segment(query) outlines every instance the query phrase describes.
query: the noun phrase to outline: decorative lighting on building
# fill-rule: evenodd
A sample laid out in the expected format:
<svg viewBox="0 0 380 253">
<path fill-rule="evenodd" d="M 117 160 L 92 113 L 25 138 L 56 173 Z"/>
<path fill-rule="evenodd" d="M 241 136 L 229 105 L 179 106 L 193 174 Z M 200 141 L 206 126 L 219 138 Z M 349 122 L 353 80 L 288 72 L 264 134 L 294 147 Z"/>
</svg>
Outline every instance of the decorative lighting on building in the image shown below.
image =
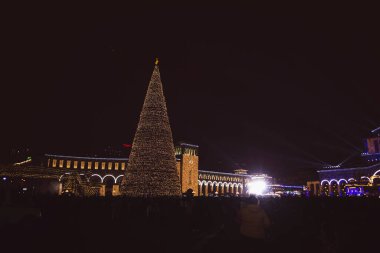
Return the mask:
<svg viewBox="0 0 380 253">
<path fill-rule="evenodd" d="M 16 163 L 12 164 L 15 166 L 17 166 L 29 163 L 33 160 L 32 159 L 31 157 L 27 157 L 27 159 L 23 161 Z"/>
<path fill-rule="evenodd" d="M 339 165 L 329 165 L 322 167 L 325 169 L 331 169 L 340 168 L 341 167 L 340 163 Z"/>
</svg>

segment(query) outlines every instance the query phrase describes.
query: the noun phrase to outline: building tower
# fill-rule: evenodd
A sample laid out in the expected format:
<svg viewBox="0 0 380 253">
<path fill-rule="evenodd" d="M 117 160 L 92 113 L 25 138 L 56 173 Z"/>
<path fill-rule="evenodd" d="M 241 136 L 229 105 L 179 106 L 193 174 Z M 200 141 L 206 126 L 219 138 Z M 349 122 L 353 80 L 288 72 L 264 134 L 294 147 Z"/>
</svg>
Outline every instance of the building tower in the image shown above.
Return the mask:
<svg viewBox="0 0 380 253">
<path fill-rule="evenodd" d="M 140 197 L 143 196 L 151 197 L 166 196 L 181 196 L 179 175 L 177 174 L 173 140 L 162 86 L 158 64 L 158 60 L 156 60 L 154 70 L 148 88 L 141 113 L 137 129 L 135 134 L 129 159 L 122 185 L 122 191 L 128 196 Z"/>
<path fill-rule="evenodd" d="M 180 178 L 181 188 L 182 193 L 186 193 L 188 190 L 192 190 L 195 197 L 199 195 L 198 190 L 198 172 L 199 164 L 198 147 L 199 146 L 185 143 L 179 143 L 176 147 L 175 151 L 177 160 L 177 170 Z"/>
</svg>

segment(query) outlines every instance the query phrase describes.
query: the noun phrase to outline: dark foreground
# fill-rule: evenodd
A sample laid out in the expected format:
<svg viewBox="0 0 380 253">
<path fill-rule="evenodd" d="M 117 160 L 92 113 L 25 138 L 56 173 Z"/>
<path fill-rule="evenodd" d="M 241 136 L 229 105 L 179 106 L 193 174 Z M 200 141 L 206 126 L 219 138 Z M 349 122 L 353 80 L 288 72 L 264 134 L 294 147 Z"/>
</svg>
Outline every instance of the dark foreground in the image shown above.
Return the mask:
<svg viewBox="0 0 380 253">
<path fill-rule="evenodd" d="M 258 252 L 362 252 L 368 250 L 372 252 L 379 252 L 380 226 L 380 199 L 358 198 L 334 199 L 305 199 L 301 198 L 261 199 L 261 206 L 267 213 L 271 222 L 263 250 L 258 250 L 255 243 L 243 244 L 240 235 L 237 214 L 240 207 L 240 198 L 196 198 L 191 200 L 167 199 L 156 200 L 113 198 L 81 199 L 58 197 L 42 197 L 30 199 L 30 197 L 14 200 L 1 208 L 1 252 L 162 252 Z"/>
</svg>

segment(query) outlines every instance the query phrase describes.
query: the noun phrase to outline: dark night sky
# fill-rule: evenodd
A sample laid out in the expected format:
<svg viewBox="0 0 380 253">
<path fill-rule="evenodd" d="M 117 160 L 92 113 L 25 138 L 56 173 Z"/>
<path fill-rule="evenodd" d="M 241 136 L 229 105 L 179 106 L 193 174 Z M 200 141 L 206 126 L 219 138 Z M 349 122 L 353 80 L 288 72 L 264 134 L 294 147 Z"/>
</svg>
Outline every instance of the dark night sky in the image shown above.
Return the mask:
<svg viewBox="0 0 380 253">
<path fill-rule="evenodd" d="M 228 5 L 196 5 L 142 4 L 138 6 L 93 5 L 73 6 L 27 6 L 12 8 L 4 18 L 3 36 L 6 65 L 1 95 L 3 147 L 28 145 L 37 153 L 90 154 L 109 144 L 131 143 L 156 55 L 160 58 L 160 67 L 174 139 L 200 145 L 201 169 L 226 170 L 241 167 L 277 174 L 289 173 L 316 166 L 322 162 L 336 164 L 348 157 L 359 153 L 362 148 L 362 140 L 371 130 L 380 125 L 378 14 L 372 6 L 266 6 L 240 4 Z"/>
</svg>

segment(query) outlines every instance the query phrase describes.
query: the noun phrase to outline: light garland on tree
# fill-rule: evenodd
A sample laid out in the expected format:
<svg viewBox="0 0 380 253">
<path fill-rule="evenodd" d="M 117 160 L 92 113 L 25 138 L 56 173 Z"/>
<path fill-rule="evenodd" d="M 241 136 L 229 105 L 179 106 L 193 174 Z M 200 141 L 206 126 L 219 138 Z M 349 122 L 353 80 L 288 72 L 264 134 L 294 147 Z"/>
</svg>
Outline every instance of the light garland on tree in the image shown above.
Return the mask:
<svg viewBox="0 0 380 253">
<path fill-rule="evenodd" d="M 181 196 L 179 176 L 176 169 L 176 164 L 173 139 L 167 112 L 166 104 L 162 86 L 158 64 L 158 60 L 156 60 L 155 66 L 146 95 L 134 139 L 126 171 L 122 183 L 122 192 L 128 196 L 139 197 Z"/>
</svg>

